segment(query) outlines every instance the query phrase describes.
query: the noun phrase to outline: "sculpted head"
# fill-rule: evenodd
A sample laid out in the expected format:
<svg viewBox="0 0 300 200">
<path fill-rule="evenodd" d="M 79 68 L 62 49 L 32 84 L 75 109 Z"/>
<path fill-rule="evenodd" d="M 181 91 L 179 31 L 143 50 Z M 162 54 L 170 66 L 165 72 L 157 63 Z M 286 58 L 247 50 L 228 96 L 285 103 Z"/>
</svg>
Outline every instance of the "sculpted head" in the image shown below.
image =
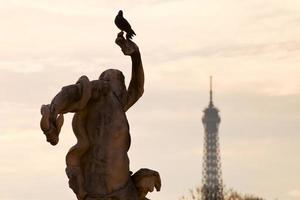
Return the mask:
<svg viewBox="0 0 300 200">
<path fill-rule="evenodd" d="M 64 121 L 63 115 L 62 114 L 57 117 L 58 118 L 52 119 L 51 120 L 50 111 L 50 106 L 48 105 L 42 105 L 41 110 L 42 118 L 40 122 L 40 126 L 46 137 L 47 141 L 48 142 L 52 145 L 56 145 L 59 141 L 59 134 Z"/>
<path fill-rule="evenodd" d="M 125 79 L 123 74 L 120 70 L 114 69 L 109 69 L 107 70 L 106 70 L 100 75 L 99 80 L 100 80 L 108 84 L 113 92 L 114 92 L 123 104 L 126 99 L 126 90 Z"/>
</svg>

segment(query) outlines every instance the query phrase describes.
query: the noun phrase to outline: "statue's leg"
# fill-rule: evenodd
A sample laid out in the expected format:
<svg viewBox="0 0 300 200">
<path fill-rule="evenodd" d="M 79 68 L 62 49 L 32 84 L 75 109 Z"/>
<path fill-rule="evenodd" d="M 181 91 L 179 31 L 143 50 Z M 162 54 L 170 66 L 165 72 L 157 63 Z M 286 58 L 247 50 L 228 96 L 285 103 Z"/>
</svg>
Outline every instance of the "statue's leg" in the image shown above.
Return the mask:
<svg viewBox="0 0 300 200">
<path fill-rule="evenodd" d="M 85 200 L 85 198 L 87 194 L 84 188 L 84 180 L 82 172 L 81 159 L 82 155 L 87 151 L 89 147 L 89 143 L 86 135 L 86 131 L 84 128 L 84 112 L 81 112 L 74 115 L 72 124 L 73 126 L 73 131 L 78 140 L 76 145 L 73 146 L 69 151 L 66 157 L 66 163 L 67 165 L 66 172 L 69 179 L 69 185 L 70 187 L 77 196 L 78 200 Z"/>
<path fill-rule="evenodd" d="M 86 195 L 86 193 L 83 187 L 83 178 L 82 173 L 80 167 L 68 166 L 67 165 L 66 172 L 66 173 L 69 179 L 69 186 L 77 196 L 77 199 L 80 200 L 84 200 Z"/>
</svg>

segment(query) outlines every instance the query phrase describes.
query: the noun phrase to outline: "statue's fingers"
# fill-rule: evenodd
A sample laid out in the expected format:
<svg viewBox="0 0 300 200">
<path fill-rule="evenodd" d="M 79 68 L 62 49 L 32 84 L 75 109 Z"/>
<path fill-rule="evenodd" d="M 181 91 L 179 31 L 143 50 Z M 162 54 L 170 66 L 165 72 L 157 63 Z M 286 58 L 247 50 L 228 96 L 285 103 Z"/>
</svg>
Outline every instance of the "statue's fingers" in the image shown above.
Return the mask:
<svg viewBox="0 0 300 200">
<path fill-rule="evenodd" d="M 123 37 L 124 38 L 123 34 L 124 36 L 124 32 L 122 31 L 118 33 L 117 37 Z"/>
<path fill-rule="evenodd" d="M 117 42 L 115 43 L 119 43 L 125 41 L 125 39 L 123 35 L 124 34 L 122 30 L 120 33 L 118 33 L 117 37 L 115 41 Z"/>
</svg>

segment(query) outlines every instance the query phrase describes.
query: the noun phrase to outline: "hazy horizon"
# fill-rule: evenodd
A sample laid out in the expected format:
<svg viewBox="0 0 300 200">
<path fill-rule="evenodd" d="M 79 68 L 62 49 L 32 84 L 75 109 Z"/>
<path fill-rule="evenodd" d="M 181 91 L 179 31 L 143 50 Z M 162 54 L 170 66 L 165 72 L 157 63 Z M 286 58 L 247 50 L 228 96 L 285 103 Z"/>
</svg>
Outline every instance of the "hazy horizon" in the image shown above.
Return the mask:
<svg viewBox="0 0 300 200">
<path fill-rule="evenodd" d="M 40 106 L 50 102 L 52 98 L 63 86 L 74 83 L 83 73 L 91 79 L 97 79 L 106 68 L 117 68 L 124 72 L 127 84 L 130 77 L 130 58 L 124 56 L 114 41 L 119 31 L 113 22 L 118 10 L 122 9 L 137 35 L 133 40 L 140 48 L 145 71 L 145 94 L 127 113 L 132 141 L 129 153 L 132 172 L 144 167 L 159 171 L 162 178 L 162 190 L 149 195 L 150 199 L 157 200 L 177 199 L 202 183 L 202 157 L 204 132 L 201 120 L 204 108 L 209 104 L 209 76 L 213 75 L 214 103 L 220 110 L 221 122 L 219 130 L 223 179 L 225 185 L 243 193 L 254 194 L 269 200 L 298 200 L 300 196 L 300 135 L 300 0 L 221 0 L 217 1 L 189 0 L 138 0 L 117 2 L 89 0 L 84 1 L 52 0 L 0 0 L 0 92 L 0 178 L 0 200 L 30 200 L 75 199 L 73 192 L 69 189 L 65 169 L 65 156 L 68 150 L 76 142 L 70 126 L 72 115 L 68 114 L 61 132 L 59 144 L 54 147 L 48 144 L 39 128 Z"/>
</svg>

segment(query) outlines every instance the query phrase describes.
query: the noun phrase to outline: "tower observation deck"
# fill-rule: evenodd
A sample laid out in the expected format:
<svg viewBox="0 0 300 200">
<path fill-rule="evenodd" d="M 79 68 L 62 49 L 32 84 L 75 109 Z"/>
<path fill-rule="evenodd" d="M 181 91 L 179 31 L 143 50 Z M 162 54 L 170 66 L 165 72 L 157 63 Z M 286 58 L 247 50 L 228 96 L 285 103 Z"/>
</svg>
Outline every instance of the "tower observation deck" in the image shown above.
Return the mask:
<svg viewBox="0 0 300 200">
<path fill-rule="evenodd" d="M 205 132 L 204 137 L 204 154 L 203 158 L 202 191 L 202 200 L 224 200 L 223 193 L 223 186 L 221 166 L 220 152 L 219 141 L 218 128 L 221 120 L 219 114 L 219 110 L 214 106 L 213 102 L 212 81 L 212 77 L 210 77 L 210 99 L 208 107 L 204 111 L 204 115 L 202 119 L 202 124 L 203 122 Z"/>
</svg>

